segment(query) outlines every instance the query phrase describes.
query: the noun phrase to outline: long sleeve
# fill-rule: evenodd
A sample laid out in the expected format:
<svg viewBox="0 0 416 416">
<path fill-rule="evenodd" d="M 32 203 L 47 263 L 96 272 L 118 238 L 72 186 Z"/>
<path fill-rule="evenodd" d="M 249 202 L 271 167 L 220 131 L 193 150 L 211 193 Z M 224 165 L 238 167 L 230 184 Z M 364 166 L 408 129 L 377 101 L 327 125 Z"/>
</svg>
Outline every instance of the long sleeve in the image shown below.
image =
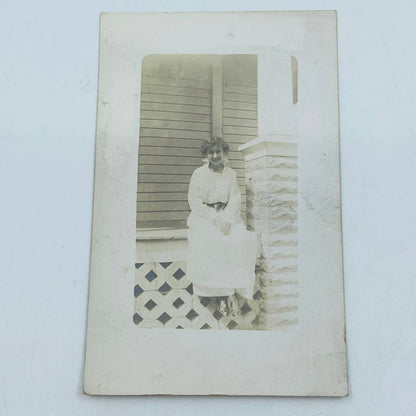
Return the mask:
<svg viewBox="0 0 416 416">
<path fill-rule="evenodd" d="M 215 210 L 206 206 L 203 202 L 201 195 L 201 186 L 199 177 L 199 173 L 196 169 L 192 175 L 189 187 L 188 196 L 188 201 L 192 212 L 196 215 L 207 219 L 213 222 L 217 218 L 217 214 Z"/>
<path fill-rule="evenodd" d="M 232 172 L 232 181 L 230 187 L 227 207 L 224 210 L 224 214 L 223 218 L 228 221 L 232 223 L 238 218 L 240 218 L 241 202 L 241 193 L 238 184 L 236 174 L 233 170 Z"/>
</svg>

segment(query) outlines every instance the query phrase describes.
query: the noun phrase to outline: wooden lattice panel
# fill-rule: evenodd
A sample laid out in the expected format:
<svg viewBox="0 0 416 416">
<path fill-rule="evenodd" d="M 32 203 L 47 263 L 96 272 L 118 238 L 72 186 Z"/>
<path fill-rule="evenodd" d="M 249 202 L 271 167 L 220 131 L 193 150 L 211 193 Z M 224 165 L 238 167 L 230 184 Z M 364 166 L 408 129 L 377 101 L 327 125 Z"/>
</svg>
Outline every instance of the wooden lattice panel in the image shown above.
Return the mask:
<svg viewBox="0 0 416 416">
<path fill-rule="evenodd" d="M 193 294 L 193 288 L 191 283 L 186 277 L 186 262 L 166 262 L 136 263 L 135 285 L 134 289 L 135 303 L 135 312 L 132 319 L 136 325 L 142 328 L 200 329 L 262 329 L 259 319 L 260 309 L 259 298 L 262 292 L 255 290 L 255 300 L 250 301 L 238 296 L 239 312 L 234 315 L 225 316 L 220 313 L 215 298 L 201 298 Z"/>
</svg>

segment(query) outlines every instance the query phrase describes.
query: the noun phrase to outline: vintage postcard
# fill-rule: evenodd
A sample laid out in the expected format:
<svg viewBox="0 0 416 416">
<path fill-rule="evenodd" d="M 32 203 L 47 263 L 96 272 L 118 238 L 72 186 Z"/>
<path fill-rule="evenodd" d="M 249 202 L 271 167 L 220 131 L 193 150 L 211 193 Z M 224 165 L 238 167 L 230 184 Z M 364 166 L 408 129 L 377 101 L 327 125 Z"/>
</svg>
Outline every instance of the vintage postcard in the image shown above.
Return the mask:
<svg viewBox="0 0 416 416">
<path fill-rule="evenodd" d="M 344 396 L 348 394 L 343 284 L 340 192 L 336 12 L 330 11 L 308 12 L 142 13 L 106 13 L 101 16 L 99 79 L 92 247 L 84 391 L 92 395 L 147 395 L 151 394 L 214 395 Z"/>
</svg>

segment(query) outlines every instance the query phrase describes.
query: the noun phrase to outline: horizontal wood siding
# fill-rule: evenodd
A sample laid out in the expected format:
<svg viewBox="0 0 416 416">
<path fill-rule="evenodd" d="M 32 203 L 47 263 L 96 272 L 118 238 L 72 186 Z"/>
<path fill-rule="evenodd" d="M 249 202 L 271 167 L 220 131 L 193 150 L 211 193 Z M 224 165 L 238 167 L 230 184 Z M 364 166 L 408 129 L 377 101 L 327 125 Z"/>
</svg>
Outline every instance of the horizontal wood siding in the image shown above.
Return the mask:
<svg viewBox="0 0 416 416">
<path fill-rule="evenodd" d="M 141 178 L 141 184 L 182 184 L 188 184 L 189 186 L 190 178 L 191 174 L 178 174 L 174 175 L 170 174 L 138 174 Z M 244 186 L 245 180 L 241 177 L 237 179 L 239 186 Z"/>
<path fill-rule="evenodd" d="M 186 228 L 186 221 L 189 214 L 189 205 L 187 201 L 187 194 L 190 178 L 194 169 L 202 164 L 201 155 L 199 150 L 202 139 L 208 139 L 211 135 L 211 82 L 209 65 L 189 62 L 196 58 L 176 59 L 172 57 L 153 57 L 143 63 L 142 77 L 139 152 L 137 203 L 137 228 Z M 184 64 L 188 59 L 189 65 Z"/>
<path fill-rule="evenodd" d="M 242 144 L 244 144 L 257 137 L 258 131 L 257 94 L 257 60 L 255 56 L 243 56 L 236 55 L 224 57 L 223 74 L 223 138 L 235 148 Z M 242 211 L 244 219 L 246 214 L 245 193 L 245 164 L 243 156 L 240 152 L 236 153 L 235 160 L 231 160 L 231 166 L 236 170 L 241 192 L 243 196 Z M 237 169 L 241 166 L 244 169 Z"/>
<path fill-rule="evenodd" d="M 141 197 L 142 203 L 146 202 L 169 201 L 186 201 L 187 199 L 187 192 L 176 192 L 164 193 L 160 193 L 156 196 L 155 193 L 143 193 L 145 192 L 141 193 Z M 246 195 L 244 193 L 242 196 L 242 203 L 245 203 L 246 199 Z"/>
</svg>

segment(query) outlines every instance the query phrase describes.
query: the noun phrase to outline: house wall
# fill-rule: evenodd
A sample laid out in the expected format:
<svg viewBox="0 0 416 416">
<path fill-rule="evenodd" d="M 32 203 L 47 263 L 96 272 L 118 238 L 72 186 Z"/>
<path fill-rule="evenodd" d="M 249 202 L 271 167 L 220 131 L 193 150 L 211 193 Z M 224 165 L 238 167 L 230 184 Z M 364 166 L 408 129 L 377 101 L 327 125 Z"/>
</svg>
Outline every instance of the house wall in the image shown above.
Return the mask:
<svg viewBox="0 0 416 416">
<path fill-rule="evenodd" d="M 181 58 L 173 56 L 149 56 L 143 60 L 142 71 L 140 126 L 137 203 L 137 228 L 157 228 L 162 227 L 185 228 L 189 210 L 187 194 L 190 177 L 194 169 L 201 164 L 200 143 L 203 139 L 208 139 L 211 135 L 211 74 L 207 59 L 198 61 L 195 57 Z"/>
<path fill-rule="evenodd" d="M 238 55 L 224 56 L 223 68 L 222 109 L 222 136 L 230 146 L 231 152 L 235 152 L 236 156 L 236 160 L 232 167 L 237 173 L 238 180 L 240 181 L 240 189 L 242 196 L 242 217 L 246 220 L 246 198 L 245 175 L 245 168 L 244 155 L 237 149 L 240 145 L 245 144 L 257 137 L 258 133 L 258 117 L 257 104 L 258 100 L 257 81 L 257 56 Z"/>
<path fill-rule="evenodd" d="M 244 217 L 246 196 L 245 187 L 245 167 L 243 155 L 238 150 L 238 146 L 252 140 L 257 134 L 257 60 L 255 55 L 236 55 L 223 57 L 214 55 L 150 55 L 143 60 L 142 75 L 137 200 L 137 227 L 149 229 L 162 228 L 186 228 L 186 220 L 189 214 L 189 206 L 187 200 L 188 185 L 193 171 L 202 164 L 200 150 L 201 140 L 210 138 L 214 134 L 222 136 L 230 145 L 229 161 L 231 166 L 237 173 L 237 178 L 242 196 L 242 212 Z"/>
</svg>

